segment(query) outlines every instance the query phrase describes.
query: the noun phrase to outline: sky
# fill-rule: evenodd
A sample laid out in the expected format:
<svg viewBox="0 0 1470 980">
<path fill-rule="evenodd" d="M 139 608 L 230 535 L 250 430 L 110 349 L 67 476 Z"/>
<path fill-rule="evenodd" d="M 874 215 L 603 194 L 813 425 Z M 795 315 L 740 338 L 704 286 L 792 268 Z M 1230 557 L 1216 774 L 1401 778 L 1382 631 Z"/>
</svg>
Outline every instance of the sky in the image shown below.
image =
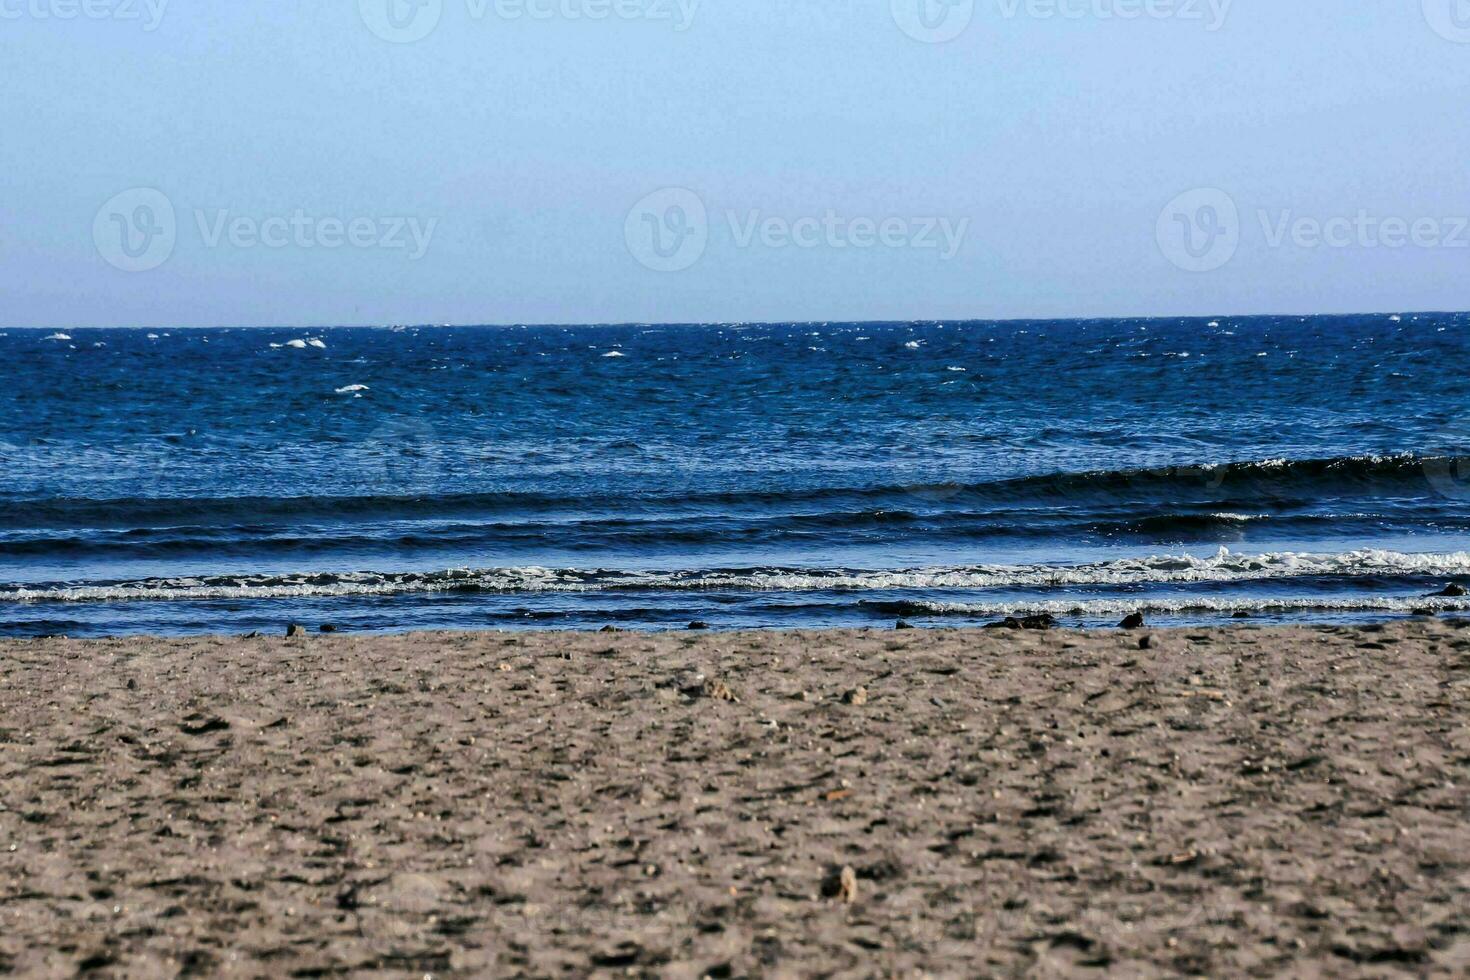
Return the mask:
<svg viewBox="0 0 1470 980">
<path fill-rule="evenodd" d="M 1347 4 L 1339 0 L 382 0 L 223 3 L 200 0 L 0 0 L 0 327 L 823 321 L 1462 310 L 1470 305 L 1470 0 Z"/>
</svg>

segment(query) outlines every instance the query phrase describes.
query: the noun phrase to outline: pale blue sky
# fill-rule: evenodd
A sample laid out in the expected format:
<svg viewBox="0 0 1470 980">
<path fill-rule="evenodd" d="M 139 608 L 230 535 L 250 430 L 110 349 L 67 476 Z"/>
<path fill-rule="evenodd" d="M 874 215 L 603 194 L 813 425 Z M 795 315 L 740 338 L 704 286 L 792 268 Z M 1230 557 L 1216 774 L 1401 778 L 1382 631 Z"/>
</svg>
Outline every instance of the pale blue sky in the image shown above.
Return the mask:
<svg viewBox="0 0 1470 980">
<path fill-rule="evenodd" d="M 1046 0 L 977 0 L 969 25 L 951 41 L 930 44 L 905 34 L 903 0 L 706 0 L 681 13 L 675 0 L 445 0 L 436 27 L 420 41 L 395 44 L 372 33 L 357 0 L 242 3 L 196 0 L 157 0 L 0 0 L 0 326 L 831 320 L 1470 309 L 1470 207 L 1470 3 L 1460 0 L 1349 4 L 1339 0 L 1234 0 L 1215 25 L 1220 0 L 1157 0 L 1136 20 L 1104 15 L 1145 7 L 1145 0 L 1054 0 L 1075 16 L 1052 16 Z M 1239 209 L 1239 246 L 1212 272 L 1185 271 L 1161 242 L 1161 212 L 1178 194 L 1216 187 Z M 706 210 L 703 250 L 676 272 L 642 263 L 634 204 L 666 187 L 691 190 Z M 157 189 L 176 212 L 172 236 L 157 267 L 129 272 L 110 261 L 98 237 L 137 216 L 133 197 L 115 218 L 98 209 L 131 188 Z M 1356 217 L 1366 213 L 1346 246 L 1313 245 L 1309 228 L 1272 246 L 1273 225 Z M 308 241 L 344 238 L 321 218 L 358 221 L 361 244 L 306 248 L 277 235 L 298 212 Z M 1422 223 L 1424 245 L 1372 248 L 1383 218 Z M 496 3 L 540 4 L 550 17 L 501 17 Z M 804 218 L 840 229 L 790 243 Z M 874 242 L 872 228 L 893 217 L 890 243 Z M 220 220 L 248 219 L 233 241 Z M 274 217 L 279 248 L 259 244 Z"/>
</svg>

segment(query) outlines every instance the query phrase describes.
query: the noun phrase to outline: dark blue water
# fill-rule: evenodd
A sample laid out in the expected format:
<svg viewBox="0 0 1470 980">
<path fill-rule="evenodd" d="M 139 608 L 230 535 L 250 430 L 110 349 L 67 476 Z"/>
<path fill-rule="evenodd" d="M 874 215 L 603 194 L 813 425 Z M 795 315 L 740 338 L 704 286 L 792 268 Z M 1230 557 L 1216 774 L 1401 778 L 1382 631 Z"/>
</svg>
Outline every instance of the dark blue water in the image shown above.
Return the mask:
<svg viewBox="0 0 1470 980">
<path fill-rule="evenodd" d="M 1219 622 L 1244 609 L 1260 621 L 1383 618 L 1419 608 L 1470 609 L 1467 599 L 1423 599 L 1470 570 L 1470 367 L 1470 315 L 1065 322 L 489 328 L 0 331 L 0 629 L 9 634 L 239 631 L 327 621 L 344 629 L 672 627 L 700 619 L 716 627 L 876 625 L 904 615 L 922 624 L 975 624 L 1007 613 L 1050 611 L 1069 624 L 1109 624 L 1138 609 L 1158 623 Z"/>
</svg>

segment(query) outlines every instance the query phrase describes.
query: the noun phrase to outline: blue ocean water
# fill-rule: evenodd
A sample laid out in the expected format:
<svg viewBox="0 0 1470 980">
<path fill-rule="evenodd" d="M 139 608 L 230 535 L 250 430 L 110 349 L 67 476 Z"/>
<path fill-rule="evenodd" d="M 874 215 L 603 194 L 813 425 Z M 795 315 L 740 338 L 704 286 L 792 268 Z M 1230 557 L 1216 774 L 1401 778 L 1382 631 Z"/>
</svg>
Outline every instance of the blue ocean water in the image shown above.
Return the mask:
<svg viewBox="0 0 1470 980">
<path fill-rule="evenodd" d="M 922 625 L 970 625 L 1018 612 L 1051 612 L 1070 625 L 1110 624 L 1136 610 L 1158 624 L 1220 622 L 1243 610 L 1261 622 L 1385 618 L 1423 607 L 1470 610 L 1470 599 L 1423 597 L 1470 573 L 1470 314 L 1341 317 L 781 325 L 340 329 L 0 330 L 0 630 L 9 635 L 233 632 L 329 622 L 342 629 L 682 627 L 696 619 L 718 628 L 888 625 L 901 614 Z"/>
</svg>

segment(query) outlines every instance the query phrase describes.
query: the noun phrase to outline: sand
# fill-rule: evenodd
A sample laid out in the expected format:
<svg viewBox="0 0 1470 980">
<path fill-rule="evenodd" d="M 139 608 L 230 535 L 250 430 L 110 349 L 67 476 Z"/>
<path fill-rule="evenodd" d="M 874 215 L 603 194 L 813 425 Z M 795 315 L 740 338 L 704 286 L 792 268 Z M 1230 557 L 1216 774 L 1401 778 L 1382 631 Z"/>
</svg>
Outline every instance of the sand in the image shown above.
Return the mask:
<svg viewBox="0 0 1470 980">
<path fill-rule="evenodd" d="M 422 975 L 877 976 L 1065 975 L 1107 968 L 1124 974 L 1465 975 L 1470 964 L 1470 626 L 1419 619 L 1374 629 L 1229 629 L 1155 633 L 1147 650 L 1136 633 L 900 631 L 709 634 L 435 634 L 286 638 L 0 642 L 0 972 L 43 975 Z"/>
</svg>

